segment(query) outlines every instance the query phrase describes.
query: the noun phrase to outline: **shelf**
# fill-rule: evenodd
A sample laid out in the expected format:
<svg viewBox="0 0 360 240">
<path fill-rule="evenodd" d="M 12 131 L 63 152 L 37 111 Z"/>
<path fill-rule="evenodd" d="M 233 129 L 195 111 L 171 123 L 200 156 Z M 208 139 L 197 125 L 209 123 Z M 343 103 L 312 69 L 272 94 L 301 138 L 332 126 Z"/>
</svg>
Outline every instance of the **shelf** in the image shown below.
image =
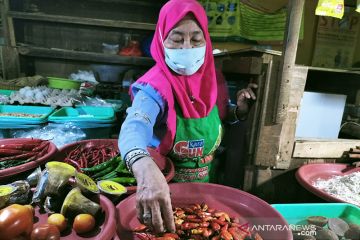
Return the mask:
<svg viewBox="0 0 360 240">
<path fill-rule="evenodd" d="M 343 156 L 344 152 L 349 151 L 350 148 L 354 148 L 360 145 L 360 140 L 344 139 L 315 139 L 297 138 L 295 141 L 294 149 L 293 153 L 293 157 L 298 158 L 340 158 Z"/>
<path fill-rule="evenodd" d="M 144 0 L 143 1 L 135 0 L 137 1 L 131 0 L 87 0 L 90 1 L 102 2 L 109 3 L 118 3 L 131 5 L 142 6 L 148 6 L 155 7 L 153 6 L 160 7 L 167 2 L 166 1 L 162 2 L 153 1 L 153 0 L 148 1 Z"/>
<path fill-rule="evenodd" d="M 332 72 L 338 73 L 351 74 L 358 74 L 359 76 L 360 72 L 358 69 L 338 69 L 328 68 L 314 67 L 310 66 L 308 67 L 309 71 L 315 71 Z"/>
<path fill-rule="evenodd" d="M 145 66 L 150 67 L 154 65 L 155 63 L 153 59 L 148 57 L 128 57 L 124 56 L 114 55 L 99 53 L 78 51 L 68 50 L 63 49 L 51 48 L 52 49 L 47 48 L 28 46 L 19 46 L 18 49 L 20 55 L 32 57 L 37 57 L 58 59 L 73 60 L 89 62 L 109 63 L 114 64 L 123 64 L 130 65 Z"/>
<path fill-rule="evenodd" d="M 253 53 L 268 54 L 280 56 L 283 54 L 281 53 L 283 52 L 274 50 L 262 48 L 254 46 L 253 47 L 245 48 L 237 50 L 229 51 L 225 51 L 218 53 L 214 54 L 214 57 L 225 57 L 233 55 L 240 55 L 242 54 Z"/>
<path fill-rule="evenodd" d="M 75 24 L 95 26 L 105 27 L 122 28 L 134 29 L 147 30 L 155 30 L 155 24 L 138 22 L 114 20 L 101 19 L 87 18 L 68 16 L 60 15 L 56 15 L 41 13 L 29 13 L 25 12 L 9 11 L 8 14 L 11 17 L 17 19 L 24 19 L 29 20 L 49 22 L 62 23 Z"/>
</svg>

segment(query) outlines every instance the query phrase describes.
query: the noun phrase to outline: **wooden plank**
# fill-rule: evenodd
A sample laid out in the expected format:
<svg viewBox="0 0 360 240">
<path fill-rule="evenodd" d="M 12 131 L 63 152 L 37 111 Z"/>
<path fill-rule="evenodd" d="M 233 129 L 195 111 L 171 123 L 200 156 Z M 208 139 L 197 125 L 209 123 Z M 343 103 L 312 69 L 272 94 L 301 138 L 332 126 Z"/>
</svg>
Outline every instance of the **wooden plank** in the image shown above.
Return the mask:
<svg viewBox="0 0 360 240">
<path fill-rule="evenodd" d="M 307 67 L 295 66 L 292 71 L 292 79 L 290 91 L 290 96 L 288 105 L 287 114 L 284 122 L 283 122 L 279 140 L 279 146 L 278 153 L 276 157 L 277 160 L 275 168 L 282 169 L 287 169 L 290 167 L 292 158 L 292 153 L 294 145 L 296 128 L 296 124 L 299 112 L 301 101 L 305 87 L 307 76 L 308 71 Z"/>
<path fill-rule="evenodd" d="M 341 69 L 327 68 L 317 67 L 309 66 L 309 71 L 320 71 L 324 72 L 339 73 L 351 74 L 355 74 L 359 75 L 360 73 L 360 71 L 356 69 L 357 70 L 353 69 L 354 70 L 350 69 Z"/>
<path fill-rule="evenodd" d="M 254 46 L 253 47 L 249 47 L 236 50 L 230 51 L 224 51 L 213 55 L 215 56 L 213 57 L 229 56 L 233 55 L 237 55 L 247 53 L 266 53 L 268 54 L 281 56 L 282 53 L 283 52 L 270 49 L 261 48 Z"/>
<path fill-rule="evenodd" d="M 1 50 L 3 63 L 4 64 L 3 68 L 4 73 L 3 74 L 5 79 L 11 79 L 19 77 L 19 72 L 20 72 L 18 52 L 16 48 L 13 48 L 9 46 L 2 46 L 2 52 Z"/>
<path fill-rule="evenodd" d="M 1 4 L 0 10 L 0 14 L 3 28 L 4 40 L 5 45 L 10 45 L 10 39 L 9 28 L 7 20 L 8 20 L 7 15 L 8 14 L 6 14 L 8 10 L 9 4 L 8 0 L 4 0 Z"/>
<path fill-rule="evenodd" d="M 102 19 L 88 18 L 69 16 L 60 15 L 56 15 L 41 13 L 29 13 L 25 12 L 9 11 L 9 15 L 13 18 L 19 19 L 32 20 L 50 22 L 62 23 L 75 24 L 95 26 L 105 27 L 124 28 L 132 29 L 149 30 L 155 30 L 156 25 L 151 23 L 134 22 L 126 21 L 112 20 Z"/>
<path fill-rule="evenodd" d="M 290 93 L 292 79 L 293 69 L 295 65 L 296 56 L 299 39 L 299 36 L 304 5 L 305 0 L 290 0 L 288 6 L 287 23 L 287 27 L 284 36 L 284 43 L 282 72 L 280 76 L 280 85 L 277 106 L 276 123 L 280 123 L 284 122 L 288 113 Z"/>
<path fill-rule="evenodd" d="M 148 6 L 152 7 L 157 6 L 155 7 L 160 7 L 166 2 L 164 1 L 151 1 L 153 0 L 147 1 L 143 1 L 135 0 L 137 1 L 131 0 L 87 0 L 90 1 L 102 2 L 109 3 L 118 3 L 130 5 L 143 6 Z"/>
<path fill-rule="evenodd" d="M 339 158 L 343 156 L 344 152 L 348 151 L 352 148 L 354 148 L 360 144 L 360 140 L 356 140 L 338 139 L 333 140 L 311 139 L 298 139 L 295 143 L 293 155 L 294 158 Z"/>
<path fill-rule="evenodd" d="M 16 45 L 15 31 L 13 21 L 14 20 L 10 17 L 7 18 L 8 32 L 9 42 L 10 46 L 15 47 Z"/>
<path fill-rule="evenodd" d="M 232 73 L 249 74 L 259 74 L 261 73 L 262 63 L 262 59 L 258 57 L 249 57 L 235 56 L 231 56 L 230 59 L 225 59 L 223 63 L 223 71 L 226 72 Z"/>
<path fill-rule="evenodd" d="M 19 47 L 19 54 L 25 56 L 38 57 L 58 59 L 74 60 L 81 61 L 90 62 L 113 63 L 132 65 L 145 66 L 150 67 L 156 64 L 152 58 L 144 57 L 130 57 L 115 55 L 105 54 L 101 53 L 85 52 L 69 50 L 61 49 L 56 49 L 52 48 L 52 49 L 37 47 Z"/>
</svg>

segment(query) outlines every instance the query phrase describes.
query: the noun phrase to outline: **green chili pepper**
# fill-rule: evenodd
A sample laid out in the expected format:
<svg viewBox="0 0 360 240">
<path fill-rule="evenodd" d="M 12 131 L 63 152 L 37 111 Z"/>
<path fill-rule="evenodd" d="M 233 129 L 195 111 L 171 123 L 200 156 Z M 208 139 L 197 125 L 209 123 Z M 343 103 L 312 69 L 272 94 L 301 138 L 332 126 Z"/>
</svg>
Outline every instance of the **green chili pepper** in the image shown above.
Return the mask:
<svg viewBox="0 0 360 240">
<path fill-rule="evenodd" d="M 112 162 L 112 164 L 108 165 L 107 168 L 103 169 L 100 171 L 90 176 L 94 179 L 105 175 L 111 172 L 115 171 L 117 164 L 116 162 Z"/>
<path fill-rule="evenodd" d="M 107 161 L 97 165 L 90 168 L 82 168 L 81 170 L 88 173 L 95 172 L 97 172 L 105 169 L 112 165 L 113 163 L 122 162 L 122 161 L 120 156 L 115 156 L 115 157 Z"/>
<path fill-rule="evenodd" d="M 115 170 L 117 172 L 121 172 L 125 170 L 127 170 L 126 166 L 124 162 L 125 161 L 120 161 L 118 165 Z"/>
<path fill-rule="evenodd" d="M 115 171 L 113 171 L 103 176 L 97 178 L 96 180 L 108 180 L 108 179 L 117 177 L 117 172 Z"/>
<path fill-rule="evenodd" d="M 132 184 L 136 183 L 136 179 L 133 177 L 118 177 L 114 178 L 106 179 L 112 181 L 122 184 Z"/>
</svg>

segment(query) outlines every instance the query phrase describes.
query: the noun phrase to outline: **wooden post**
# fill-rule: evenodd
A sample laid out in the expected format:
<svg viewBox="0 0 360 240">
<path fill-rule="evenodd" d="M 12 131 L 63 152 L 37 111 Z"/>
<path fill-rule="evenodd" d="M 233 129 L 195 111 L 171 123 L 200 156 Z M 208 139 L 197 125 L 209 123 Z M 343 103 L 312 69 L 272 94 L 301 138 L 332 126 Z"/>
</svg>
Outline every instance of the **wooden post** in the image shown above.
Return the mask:
<svg viewBox="0 0 360 240">
<path fill-rule="evenodd" d="M 282 70 L 280 76 L 280 88 L 278 98 L 276 116 L 275 123 L 283 123 L 287 115 L 289 106 L 289 99 L 291 86 L 291 82 L 293 77 L 293 69 L 295 65 L 295 62 L 300 31 L 304 5 L 305 0 L 289 0 L 288 7 L 287 23 L 286 26 L 287 26 L 284 37 L 284 42 L 283 55 L 282 64 L 283 62 Z"/>
<path fill-rule="evenodd" d="M 3 75 L 4 79 L 8 79 L 15 78 L 19 76 L 19 68 L 20 70 L 18 51 L 17 53 L 13 19 L 8 16 L 9 6 L 9 0 L 1 0 L 1 6 L 0 11 L 2 20 L 4 37 L 5 43 L 2 47 L 1 54 L 2 67 Z"/>
</svg>

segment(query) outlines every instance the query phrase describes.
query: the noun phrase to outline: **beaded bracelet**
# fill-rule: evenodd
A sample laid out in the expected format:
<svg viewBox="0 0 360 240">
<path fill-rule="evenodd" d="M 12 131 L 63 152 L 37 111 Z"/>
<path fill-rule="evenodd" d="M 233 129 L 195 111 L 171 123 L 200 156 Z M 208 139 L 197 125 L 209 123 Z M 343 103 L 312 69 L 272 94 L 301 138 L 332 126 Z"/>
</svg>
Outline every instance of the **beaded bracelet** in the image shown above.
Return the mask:
<svg viewBox="0 0 360 240">
<path fill-rule="evenodd" d="M 132 173 L 132 165 L 136 162 L 142 158 L 148 156 L 149 158 L 150 154 L 149 153 L 142 149 L 135 149 L 128 153 L 125 158 L 125 163 L 128 170 Z"/>
</svg>

